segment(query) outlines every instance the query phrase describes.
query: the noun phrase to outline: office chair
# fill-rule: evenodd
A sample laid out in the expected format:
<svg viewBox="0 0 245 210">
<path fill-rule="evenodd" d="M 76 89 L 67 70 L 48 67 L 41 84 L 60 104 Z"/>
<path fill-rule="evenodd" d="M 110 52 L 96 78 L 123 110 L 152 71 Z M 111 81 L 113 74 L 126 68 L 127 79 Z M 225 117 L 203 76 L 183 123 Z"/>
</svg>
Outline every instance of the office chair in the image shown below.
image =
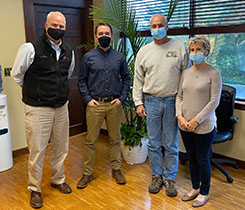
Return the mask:
<svg viewBox="0 0 245 210">
<path fill-rule="evenodd" d="M 216 144 L 228 141 L 233 139 L 233 136 L 235 128 L 235 123 L 237 122 L 238 118 L 239 117 L 233 116 L 235 100 L 236 93 L 236 89 L 233 87 L 227 85 L 223 85 L 222 90 L 220 102 L 217 108 L 216 107 L 217 127 L 217 134 L 214 140 L 213 144 Z M 239 167 L 235 161 L 222 159 L 212 157 L 212 151 L 211 153 L 211 164 L 216 168 L 222 172 L 226 177 L 228 182 L 231 183 L 233 182 L 233 179 L 229 174 L 220 164 L 221 163 L 225 163 L 230 165 L 234 167 L 235 168 L 239 168 Z"/>
<path fill-rule="evenodd" d="M 220 102 L 217 108 L 216 107 L 217 127 L 217 134 L 214 140 L 213 144 L 223 143 L 224 142 L 230 140 L 232 140 L 235 128 L 235 123 L 237 122 L 238 118 L 237 116 L 233 116 L 235 100 L 236 93 L 236 89 L 230 86 L 226 85 L 222 85 L 222 90 Z M 237 169 L 239 168 L 239 167 L 235 161 L 216 158 L 212 158 L 212 152 L 211 150 L 210 160 L 212 165 L 223 173 L 226 177 L 228 182 L 231 183 L 233 182 L 233 179 L 229 174 L 220 164 L 221 163 L 225 163 L 230 165 Z M 179 157 L 181 165 L 185 165 L 185 162 L 188 160 L 186 152 L 179 152 Z"/>
</svg>

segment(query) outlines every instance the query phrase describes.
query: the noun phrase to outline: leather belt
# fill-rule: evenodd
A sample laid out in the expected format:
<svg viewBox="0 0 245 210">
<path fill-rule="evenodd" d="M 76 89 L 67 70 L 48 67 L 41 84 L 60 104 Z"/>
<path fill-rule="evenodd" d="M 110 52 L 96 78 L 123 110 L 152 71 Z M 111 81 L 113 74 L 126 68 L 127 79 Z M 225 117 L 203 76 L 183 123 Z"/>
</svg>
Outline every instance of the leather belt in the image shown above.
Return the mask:
<svg viewBox="0 0 245 210">
<path fill-rule="evenodd" d="M 117 97 L 114 96 L 104 97 L 91 96 L 93 99 L 99 102 L 110 102 L 117 98 Z"/>
</svg>

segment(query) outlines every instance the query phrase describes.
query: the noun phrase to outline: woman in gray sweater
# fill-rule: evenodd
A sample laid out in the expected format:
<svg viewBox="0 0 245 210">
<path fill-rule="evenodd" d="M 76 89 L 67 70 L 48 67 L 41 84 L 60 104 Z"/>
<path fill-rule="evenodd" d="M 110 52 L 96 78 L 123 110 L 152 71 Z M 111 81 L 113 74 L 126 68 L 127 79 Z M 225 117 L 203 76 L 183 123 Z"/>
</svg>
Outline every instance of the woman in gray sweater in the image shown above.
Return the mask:
<svg viewBox="0 0 245 210">
<path fill-rule="evenodd" d="M 184 195 L 182 198 L 183 201 L 188 201 L 194 199 L 192 206 L 197 207 L 202 206 L 209 200 L 209 195 L 211 172 L 211 166 L 209 158 L 212 143 L 216 133 L 215 128 L 216 121 L 215 110 L 219 103 L 221 93 L 222 83 L 220 73 L 217 69 L 206 63 L 205 59 L 210 51 L 210 44 L 205 36 L 198 36 L 189 40 L 189 55 L 194 65 L 190 68 L 183 71 L 181 78 L 176 101 L 176 113 L 182 138 L 188 155 L 190 172 L 192 184 L 192 190 Z"/>
</svg>

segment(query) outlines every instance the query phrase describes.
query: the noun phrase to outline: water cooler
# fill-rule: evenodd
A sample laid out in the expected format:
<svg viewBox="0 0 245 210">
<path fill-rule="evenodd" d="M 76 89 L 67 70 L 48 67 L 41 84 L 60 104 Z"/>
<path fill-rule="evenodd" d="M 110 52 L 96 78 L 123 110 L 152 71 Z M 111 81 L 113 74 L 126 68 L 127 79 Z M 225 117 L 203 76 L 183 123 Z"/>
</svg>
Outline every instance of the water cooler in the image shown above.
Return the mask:
<svg viewBox="0 0 245 210">
<path fill-rule="evenodd" d="M 13 161 L 11 144 L 11 140 L 8 114 L 7 99 L 6 95 L 2 94 L 0 94 L 0 172 L 9 169 L 13 166 Z"/>
</svg>

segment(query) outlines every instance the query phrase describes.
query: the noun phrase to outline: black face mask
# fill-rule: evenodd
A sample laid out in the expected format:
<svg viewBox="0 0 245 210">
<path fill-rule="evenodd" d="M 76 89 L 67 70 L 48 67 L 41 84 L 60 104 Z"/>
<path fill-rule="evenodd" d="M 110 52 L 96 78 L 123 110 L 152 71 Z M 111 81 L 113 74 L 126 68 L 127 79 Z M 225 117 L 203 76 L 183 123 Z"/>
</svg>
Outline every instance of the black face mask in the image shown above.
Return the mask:
<svg viewBox="0 0 245 210">
<path fill-rule="evenodd" d="M 99 43 L 102 48 L 106 48 L 109 47 L 111 40 L 111 38 L 106 36 L 103 36 L 98 39 Z"/>
<path fill-rule="evenodd" d="M 48 31 L 48 33 L 54 40 L 58 40 L 62 38 L 64 36 L 65 32 L 65 30 L 56 29 L 52 28 L 48 28 L 47 33 Z"/>
</svg>

